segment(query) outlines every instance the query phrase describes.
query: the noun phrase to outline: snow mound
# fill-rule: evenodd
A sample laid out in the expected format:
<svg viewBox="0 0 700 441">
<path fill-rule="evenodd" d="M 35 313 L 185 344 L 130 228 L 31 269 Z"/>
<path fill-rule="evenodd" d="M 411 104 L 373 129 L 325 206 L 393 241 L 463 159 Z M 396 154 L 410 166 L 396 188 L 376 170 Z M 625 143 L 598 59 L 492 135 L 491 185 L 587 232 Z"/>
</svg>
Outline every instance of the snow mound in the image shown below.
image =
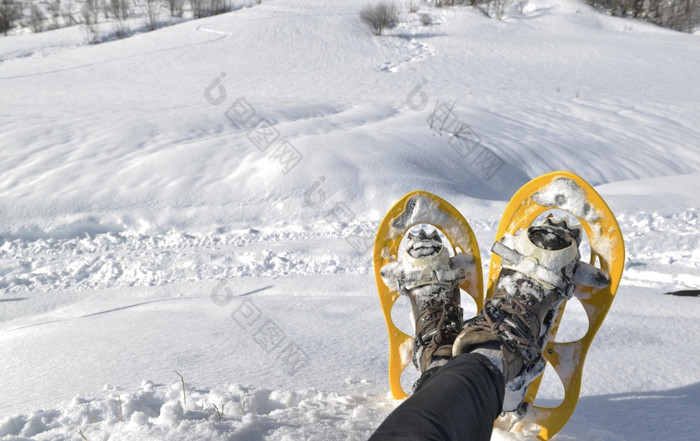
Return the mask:
<svg viewBox="0 0 700 441">
<path fill-rule="evenodd" d="M 38 410 L 5 418 L 0 421 L 0 436 L 4 441 L 47 440 L 75 440 L 81 433 L 88 440 L 165 440 L 174 441 L 203 440 L 245 440 L 264 439 L 270 440 L 331 439 L 347 439 L 346 434 L 350 433 L 353 439 L 366 439 L 393 406 L 391 399 L 368 395 L 342 395 L 312 389 L 294 390 L 272 390 L 251 388 L 233 384 L 226 385 L 220 389 L 206 390 L 186 387 L 184 397 L 181 382 L 164 385 L 145 380 L 135 393 L 121 392 L 116 388 L 105 385 L 104 396 L 100 398 L 75 397 L 59 409 Z M 338 436 L 329 438 L 327 434 L 336 432 Z"/>
</svg>

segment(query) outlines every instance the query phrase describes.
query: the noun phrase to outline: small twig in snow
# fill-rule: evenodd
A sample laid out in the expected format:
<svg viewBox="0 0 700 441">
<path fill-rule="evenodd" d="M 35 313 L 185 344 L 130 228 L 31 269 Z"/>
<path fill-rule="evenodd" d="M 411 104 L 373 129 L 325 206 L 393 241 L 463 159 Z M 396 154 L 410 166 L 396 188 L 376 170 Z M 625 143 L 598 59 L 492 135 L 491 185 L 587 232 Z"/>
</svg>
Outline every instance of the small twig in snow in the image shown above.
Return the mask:
<svg viewBox="0 0 700 441">
<path fill-rule="evenodd" d="M 185 385 L 184 378 L 179 372 L 175 371 L 174 372 L 181 378 L 183 397 L 183 406 L 186 406 L 186 398 Z"/>
</svg>

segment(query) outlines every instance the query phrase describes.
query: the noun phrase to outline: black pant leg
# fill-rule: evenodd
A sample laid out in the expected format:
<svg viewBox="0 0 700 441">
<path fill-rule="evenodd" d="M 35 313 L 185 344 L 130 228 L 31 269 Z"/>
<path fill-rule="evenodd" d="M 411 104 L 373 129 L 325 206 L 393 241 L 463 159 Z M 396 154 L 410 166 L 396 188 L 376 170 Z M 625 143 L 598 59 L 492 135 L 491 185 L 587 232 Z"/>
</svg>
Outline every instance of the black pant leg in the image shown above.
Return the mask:
<svg viewBox="0 0 700 441">
<path fill-rule="evenodd" d="M 370 441 L 488 441 L 491 436 L 494 421 L 501 412 L 504 392 L 504 377 L 487 358 L 479 354 L 461 354 L 451 359 L 437 371 L 423 377 L 421 382 L 415 393 L 407 399 L 389 415 L 370 438 Z"/>
</svg>

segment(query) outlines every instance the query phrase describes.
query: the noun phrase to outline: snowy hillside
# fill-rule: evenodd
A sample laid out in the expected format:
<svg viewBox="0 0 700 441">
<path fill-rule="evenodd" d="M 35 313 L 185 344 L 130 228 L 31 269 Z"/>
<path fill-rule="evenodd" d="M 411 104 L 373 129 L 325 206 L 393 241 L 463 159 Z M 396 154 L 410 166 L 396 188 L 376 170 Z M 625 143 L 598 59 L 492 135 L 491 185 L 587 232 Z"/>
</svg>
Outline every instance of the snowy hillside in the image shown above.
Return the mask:
<svg viewBox="0 0 700 441">
<path fill-rule="evenodd" d="M 85 45 L 78 27 L 0 38 L 0 348 L 0 440 L 363 440 L 397 404 L 388 397 L 386 333 L 374 285 L 369 248 L 383 213 L 406 192 L 420 188 L 438 194 L 459 209 L 475 229 L 485 265 L 503 207 L 515 190 L 533 177 L 557 169 L 571 170 L 595 185 L 617 215 L 628 245 L 626 270 L 617 299 L 588 356 L 579 407 L 557 440 L 696 440 L 699 430 L 700 303 L 698 298 L 667 296 L 662 293 L 700 287 L 700 39 L 643 23 L 604 16 L 574 0 L 530 0 L 522 16 L 514 11 L 500 22 L 469 8 L 420 8 L 433 22 L 423 27 L 417 14 L 404 13 L 400 25 L 375 38 L 357 17 L 366 0 L 267 0 L 256 6 L 99 45 Z M 582 332 L 582 312 L 566 314 L 563 332 Z M 545 379 L 542 398 L 556 400 L 560 386 Z M 493 440 L 532 439 L 496 430 Z M 407 317 L 409 308 L 400 304 L 396 316 Z M 274 333 L 257 333 L 260 322 Z"/>
</svg>

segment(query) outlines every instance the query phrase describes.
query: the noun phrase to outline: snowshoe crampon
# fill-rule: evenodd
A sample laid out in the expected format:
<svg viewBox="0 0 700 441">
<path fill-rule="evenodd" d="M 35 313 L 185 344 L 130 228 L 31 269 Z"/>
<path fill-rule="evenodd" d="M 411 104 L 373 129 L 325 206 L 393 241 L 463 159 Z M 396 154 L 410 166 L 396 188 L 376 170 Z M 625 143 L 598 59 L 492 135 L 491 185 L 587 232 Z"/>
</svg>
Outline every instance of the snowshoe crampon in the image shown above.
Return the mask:
<svg viewBox="0 0 700 441">
<path fill-rule="evenodd" d="M 584 336 L 575 341 L 557 342 L 556 335 L 567 304 L 561 306 L 556 320 L 551 329 L 543 355 L 559 377 L 564 388 L 564 398 L 557 407 L 543 407 L 534 404 L 543 376 L 538 377 L 530 384 L 520 409 L 515 412 L 510 412 L 497 420 L 496 427 L 512 431 L 527 430 L 544 440 L 549 439 L 562 429 L 574 411 L 579 396 L 584 362 L 587 352 L 613 301 L 624 268 L 624 246 L 621 232 L 614 216 L 600 195 L 583 179 L 569 172 L 554 172 L 539 177 L 524 185 L 511 199 L 501 219 L 497 232 L 496 240 L 520 230 L 525 230 L 541 215 L 551 210 L 562 210 L 577 218 L 585 231 L 590 247 L 590 263 L 580 263 L 575 275 L 576 285 L 574 295 L 581 303 L 588 318 L 588 329 Z M 495 283 L 501 268 L 501 257 L 492 253 L 488 278 L 487 299 L 492 296 Z"/>
<path fill-rule="evenodd" d="M 444 200 L 430 193 L 422 191 L 416 191 L 403 196 L 389 211 L 380 225 L 376 237 L 374 248 L 374 269 L 379 296 L 388 331 L 390 352 L 389 359 L 389 376 L 392 395 L 396 399 L 402 399 L 408 396 L 400 382 L 402 372 L 411 361 L 413 353 L 414 337 L 400 330 L 392 320 L 391 315 L 392 307 L 399 297 L 399 293 L 390 289 L 382 280 L 380 271 L 386 264 L 398 261 L 399 250 L 403 237 L 416 225 L 431 225 L 440 231 L 447 239 L 456 254 L 466 254 L 473 263 L 460 287 L 474 299 L 478 311 L 483 307 L 483 284 L 481 263 L 477 241 L 468 223 L 456 209 Z"/>
</svg>

